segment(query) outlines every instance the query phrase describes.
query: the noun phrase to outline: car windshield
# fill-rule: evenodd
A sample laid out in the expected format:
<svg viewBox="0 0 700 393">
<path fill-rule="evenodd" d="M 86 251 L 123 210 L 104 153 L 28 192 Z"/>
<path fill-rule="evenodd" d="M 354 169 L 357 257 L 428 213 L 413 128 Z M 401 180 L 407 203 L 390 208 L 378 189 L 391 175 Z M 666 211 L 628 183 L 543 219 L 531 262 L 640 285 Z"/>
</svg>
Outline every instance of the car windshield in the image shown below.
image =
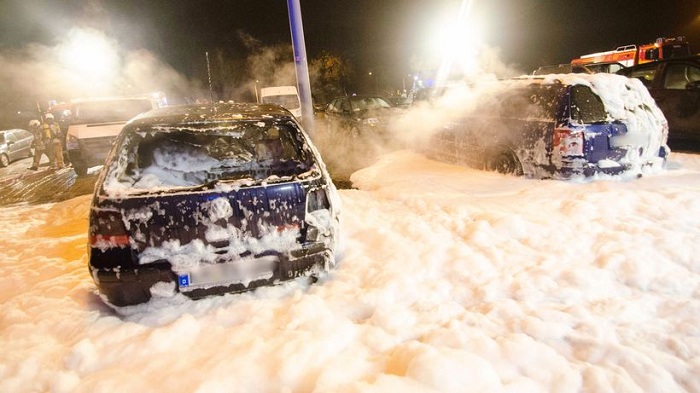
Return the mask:
<svg viewBox="0 0 700 393">
<path fill-rule="evenodd" d="M 651 66 L 636 68 L 632 70 L 624 70 L 620 73 L 630 78 L 637 78 L 647 87 L 651 86 L 656 76 L 657 68 L 657 64 L 652 64 Z"/>
<path fill-rule="evenodd" d="M 117 181 L 105 185 L 105 188 L 114 187 L 141 190 L 152 188 L 200 186 L 223 181 L 259 182 L 263 180 L 271 181 L 281 178 L 299 176 L 311 170 L 314 161 L 299 132 L 291 123 L 280 124 L 269 122 L 238 122 L 233 124 L 223 125 L 208 124 L 206 128 L 194 128 L 190 125 L 179 128 L 169 128 L 159 127 L 132 133 L 126 136 L 121 146 L 121 156 L 111 168 L 107 177 Z"/>
<path fill-rule="evenodd" d="M 352 111 L 358 111 L 375 109 L 384 108 L 389 108 L 392 106 L 387 101 L 379 97 L 357 97 L 350 100 L 351 104 Z"/>
<path fill-rule="evenodd" d="M 300 108 L 300 103 L 297 95 L 293 94 L 288 95 L 280 95 L 266 96 L 262 98 L 263 103 L 275 104 L 287 109 L 295 109 Z"/>
<path fill-rule="evenodd" d="M 137 115 L 148 111 L 152 109 L 151 101 L 144 99 L 124 99 L 122 100 L 114 100 L 92 101 L 82 102 L 75 105 L 75 115 L 72 121 L 73 124 L 82 124 L 111 122 L 125 122 L 131 119 Z"/>
</svg>

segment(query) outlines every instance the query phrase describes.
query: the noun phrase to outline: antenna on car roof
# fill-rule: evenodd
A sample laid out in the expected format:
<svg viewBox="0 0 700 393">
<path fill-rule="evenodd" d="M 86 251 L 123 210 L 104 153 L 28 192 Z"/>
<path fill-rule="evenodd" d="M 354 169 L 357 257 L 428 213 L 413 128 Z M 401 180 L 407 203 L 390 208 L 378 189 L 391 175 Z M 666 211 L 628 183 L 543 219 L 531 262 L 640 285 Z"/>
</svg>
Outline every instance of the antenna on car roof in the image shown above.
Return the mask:
<svg viewBox="0 0 700 393">
<path fill-rule="evenodd" d="M 210 100 L 210 104 L 212 109 L 215 109 L 213 98 L 213 93 L 212 84 L 211 73 L 209 55 L 209 51 L 205 52 L 206 56 L 207 66 L 208 80 L 209 86 Z"/>
</svg>

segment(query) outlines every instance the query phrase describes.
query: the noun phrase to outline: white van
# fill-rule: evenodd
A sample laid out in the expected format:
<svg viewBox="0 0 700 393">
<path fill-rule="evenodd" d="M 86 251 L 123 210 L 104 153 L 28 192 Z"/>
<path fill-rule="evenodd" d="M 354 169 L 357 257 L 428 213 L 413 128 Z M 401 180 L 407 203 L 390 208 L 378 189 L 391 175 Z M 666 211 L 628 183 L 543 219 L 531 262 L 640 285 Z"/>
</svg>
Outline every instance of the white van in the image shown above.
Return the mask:
<svg viewBox="0 0 700 393">
<path fill-rule="evenodd" d="M 105 159 L 111 148 L 114 141 L 126 122 L 138 115 L 159 107 L 159 100 L 149 96 L 127 97 L 78 100 L 71 102 L 70 109 L 70 117 L 66 140 L 66 148 L 73 168 L 78 176 L 86 175 L 89 168 L 103 164 Z"/>
<path fill-rule="evenodd" d="M 288 110 L 300 121 L 302 117 L 302 112 L 299 94 L 295 86 L 278 86 L 274 87 L 270 87 L 262 88 L 260 93 L 262 103 L 276 104 Z"/>
</svg>

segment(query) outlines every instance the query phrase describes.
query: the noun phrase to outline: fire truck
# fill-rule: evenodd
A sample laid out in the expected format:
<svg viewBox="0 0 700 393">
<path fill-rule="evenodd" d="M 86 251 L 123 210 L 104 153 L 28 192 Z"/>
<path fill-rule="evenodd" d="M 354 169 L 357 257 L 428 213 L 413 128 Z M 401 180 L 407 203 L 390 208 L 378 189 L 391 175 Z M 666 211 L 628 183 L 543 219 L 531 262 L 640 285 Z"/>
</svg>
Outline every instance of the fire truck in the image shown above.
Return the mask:
<svg viewBox="0 0 700 393">
<path fill-rule="evenodd" d="M 653 43 L 641 45 L 628 45 L 617 47 L 615 50 L 595 53 L 584 55 L 571 61 L 571 65 L 586 65 L 604 63 L 619 63 L 626 67 L 651 62 L 656 60 L 677 57 L 683 57 L 691 55 L 688 43 L 683 36 L 675 38 L 659 38 Z"/>
</svg>

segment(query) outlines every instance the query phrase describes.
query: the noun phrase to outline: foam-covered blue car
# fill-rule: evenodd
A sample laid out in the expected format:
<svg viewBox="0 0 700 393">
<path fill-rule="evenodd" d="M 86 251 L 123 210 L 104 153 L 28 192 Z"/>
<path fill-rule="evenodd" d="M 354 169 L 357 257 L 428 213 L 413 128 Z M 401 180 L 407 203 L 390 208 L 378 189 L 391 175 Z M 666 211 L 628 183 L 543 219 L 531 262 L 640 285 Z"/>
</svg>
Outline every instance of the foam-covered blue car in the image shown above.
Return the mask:
<svg viewBox="0 0 700 393">
<path fill-rule="evenodd" d="M 338 236 L 339 198 L 319 153 L 292 114 L 278 106 L 250 104 L 217 104 L 213 105 L 177 106 L 153 110 L 132 120 L 122 130 L 98 178 L 90 210 L 89 225 L 89 269 L 101 296 L 110 305 L 120 307 L 146 302 L 153 297 L 170 297 L 180 293 L 193 298 L 230 292 L 239 292 L 296 278 L 321 274 L 335 265 L 334 253 Z"/>
<path fill-rule="evenodd" d="M 455 100 L 444 110 L 451 116 L 448 122 L 421 144 L 421 148 L 431 157 L 484 169 L 536 178 L 566 178 L 599 174 L 643 173 L 647 168 L 662 168 L 670 151 L 667 145 L 668 124 L 663 114 L 640 81 L 616 75 L 602 74 L 555 74 L 537 77 L 525 77 L 471 86 L 466 93 L 461 94 L 461 101 Z"/>
</svg>

